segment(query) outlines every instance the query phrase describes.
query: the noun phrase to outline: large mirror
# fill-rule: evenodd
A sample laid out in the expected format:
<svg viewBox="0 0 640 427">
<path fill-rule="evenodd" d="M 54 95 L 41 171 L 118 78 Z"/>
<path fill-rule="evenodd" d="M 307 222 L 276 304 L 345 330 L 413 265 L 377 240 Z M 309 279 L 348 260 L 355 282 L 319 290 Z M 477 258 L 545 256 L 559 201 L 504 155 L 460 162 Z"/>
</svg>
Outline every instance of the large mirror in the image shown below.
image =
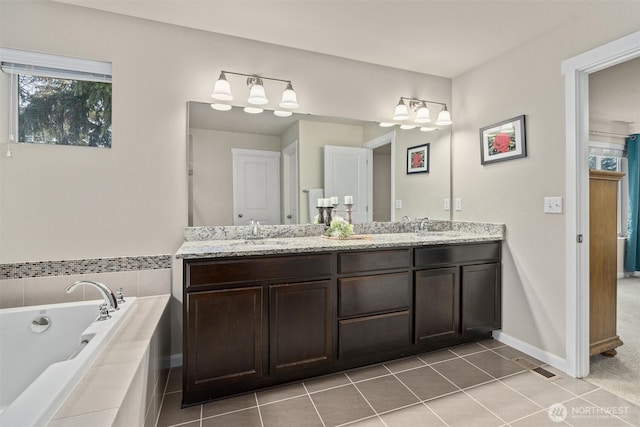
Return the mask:
<svg viewBox="0 0 640 427">
<path fill-rule="evenodd" d="M 248 114 L 238 107 L 224 112 L 213 110 L 208 103 L 188 102 L 189 226 L 244 225 L 254 218 L 264 224 L 292 224 L 313 222 L 318 197 L 339 197 L 338 214 L 345 214 L 344 195 L 354 197 L 353 222 L 401 220 L 406 217 L 413 219 L 426 217 L 449 220 L 451 212 L 445 208 L 445 199 L 450 200 L 451 180 L 451 134 L 449 128 L 440 128 L 426 133 L 418 129 L 402 130 L 397 126 L 382 128 L 378 123 L 297 113 L 289 117 L 277 117 L 271 112 Z M 417 151 L 426 157 L 422 167 L 410 168 L 409 154 Z M 351 163 L 360 152 L 364 152 L 363 163 Z M 268 220 L 260 209 L 276 209 Z M 408 173 L 411 168 L 419 173 Z"/>
</svg>

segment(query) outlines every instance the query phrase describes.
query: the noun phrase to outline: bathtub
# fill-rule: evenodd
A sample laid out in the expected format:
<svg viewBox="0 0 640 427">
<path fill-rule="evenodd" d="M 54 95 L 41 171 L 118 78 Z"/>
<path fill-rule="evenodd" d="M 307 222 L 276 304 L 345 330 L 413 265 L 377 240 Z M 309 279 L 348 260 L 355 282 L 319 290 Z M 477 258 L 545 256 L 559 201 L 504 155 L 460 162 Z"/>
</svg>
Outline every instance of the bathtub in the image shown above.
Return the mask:
<svg viewBox="0 0 640 427">
<path fill-rule="evenodd" d="M 118 310 L 111 313 L 112 318 L 104 321 L 95 321 L 99 313 L 98 307 L 102 300 L 25 307 L 0 310 L 0 426 L 44 426 L 99 355 L 102 349 L 129 313 L 135 308 L 136 298 L 127 298 L 126 303 L 120 305 Z M 50 326 L 46 331 L 39 333 L 32 331 L 32 321 L 39 316 L 47 316 L 51 321 Z"/>
</svg>

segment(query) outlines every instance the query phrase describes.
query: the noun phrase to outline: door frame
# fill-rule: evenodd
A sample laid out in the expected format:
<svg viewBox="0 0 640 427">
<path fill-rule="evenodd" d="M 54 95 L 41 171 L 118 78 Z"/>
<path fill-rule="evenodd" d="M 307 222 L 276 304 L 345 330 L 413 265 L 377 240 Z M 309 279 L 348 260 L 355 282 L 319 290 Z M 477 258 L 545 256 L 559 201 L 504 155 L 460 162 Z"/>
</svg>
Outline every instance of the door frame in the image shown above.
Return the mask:
<svg viewBox="0 0 640 427">
<path fill-rule="evenodd" d="M 566 280 L 566 350 L 564 371 L 579 378 L 589 375 L 589 184 L 588 177 L 589 103 L 588 83 L 590 74 L 632 59 L 640 57 L 640 31 L 638 31 L 563 61 L 561 67 L 565 80 L 566 161 L 565 169 L 566 189 L 566 231 L 565 236 L 566 258 L 565 274 Z M 581 234 L 582 244 L 577 240 Z"/>
<path fill-rule="evenodd" d="M 395 207 L 394 209 L 395 201 L 395 145 L 396 131 L 394 130 L 367 141 L 362 144 L 363 148 L 367 148 L 372 150 L 391 143 L 390 174 L 390 188 L 391 198 L 390 203 L 391 213 L 390 218 L 391 222 L 395 222 Z M 373 187 L 370 192 L 372 200 Z"/>
<path fill-rule="evenodd" d="M 296 207 L 296 217 L 291 219 L 295 225 L 300 223 L 300 212 L 299 195 L 300 191 L 299 186 L 299 170 L 298 147 L 298 140 L 294 140 L 282 150 L 283 157 L 283 166 L 282 170 L 283 182 L 283 192 L 282 190 L 283 199 L 282 214 L 286 215 L 289 210 L 286 208 L 292 205 Z M 295 186 L 294 200 L 290 200 L 289 188 L 291 185 Z M 292 161 L 295 161 L 295 176 L 292 177 L 289 172 Z M 282 224 L 287 224 L 286 218 L 281 218 Z"/>
</svg>

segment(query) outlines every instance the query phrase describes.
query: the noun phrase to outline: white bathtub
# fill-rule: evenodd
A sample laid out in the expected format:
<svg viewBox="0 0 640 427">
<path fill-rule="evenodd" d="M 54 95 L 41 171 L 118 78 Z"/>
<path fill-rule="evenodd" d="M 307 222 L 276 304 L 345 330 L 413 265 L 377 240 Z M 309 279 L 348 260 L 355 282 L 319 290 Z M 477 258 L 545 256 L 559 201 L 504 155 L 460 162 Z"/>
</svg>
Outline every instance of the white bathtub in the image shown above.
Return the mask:
<svg viewBox="0 0 640 427">
<path fill-rule="evenodd" d="M 112 318 L 104 321 L 95 321 L 99 313 L 98 307 L 102 300 L 16 308 L 0 310 L 0 426 L 44 426 L 66 398 L 98 356 L 104 346 L 136 304 L 136 298 L 127 298 L 127 302 L 121 305 L 119 310 L 111 313 Z M 51 327 L 43 333 L 36 333 L 31 330 L 32 319 L 45 314 L 51 319 Z"/>
</svg>

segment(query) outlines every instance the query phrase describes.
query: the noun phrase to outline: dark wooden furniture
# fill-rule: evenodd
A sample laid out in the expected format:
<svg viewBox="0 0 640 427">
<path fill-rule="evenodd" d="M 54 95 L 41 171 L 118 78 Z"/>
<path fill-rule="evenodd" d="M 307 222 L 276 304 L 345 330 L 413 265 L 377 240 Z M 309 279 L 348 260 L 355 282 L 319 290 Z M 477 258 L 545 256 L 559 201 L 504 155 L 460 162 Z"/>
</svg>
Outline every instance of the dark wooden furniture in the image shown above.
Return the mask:
<svg viewBox="0 0 640 427">
<path fill-rule="evenodd" d="M 301 254 L 184 260 L 184 325 L 183 406 L 305 378 L 335 372 L 488 337 L 493 329 L 500 328 L 501 298 L 501 242 L 479 243 Z"/>
<path fill-rule="evenodd" d="M 590 174 L 590 240 L 590 355 L 602 353 L 608 356 L 614 356 L 616 352 L 615 348 L 623 344 L 617 333 L 617 204 L 618 182 L 624 175 L 623 173 L 606 171 L 592 170 Z"/>
</svg>

